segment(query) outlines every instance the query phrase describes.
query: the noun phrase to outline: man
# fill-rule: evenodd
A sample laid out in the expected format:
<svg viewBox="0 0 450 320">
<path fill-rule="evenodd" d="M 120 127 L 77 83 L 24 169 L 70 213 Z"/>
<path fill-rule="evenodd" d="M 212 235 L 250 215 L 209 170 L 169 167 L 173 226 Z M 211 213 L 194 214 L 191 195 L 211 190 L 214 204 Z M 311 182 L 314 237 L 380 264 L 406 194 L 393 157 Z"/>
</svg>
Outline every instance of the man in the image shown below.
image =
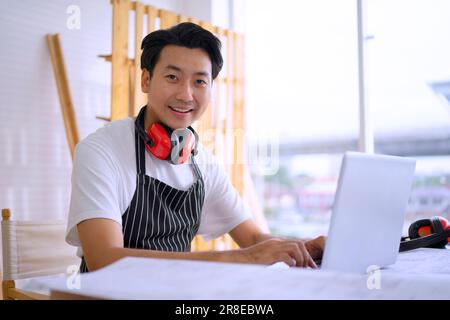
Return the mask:
<svg viewBox="0 0 450 320">
<path fill-rule="evenodd" d="M 141 87 L 148 96 L 148 105 L 142 108 L 137 118 L 116 121 L 96 131 L 77 145 L 75 153 L 72 177 L 72 190 L 66 241 L 71 244 L 79 247 L 78 254 L 82 257 L 81 272 L 96 270 L 126 256 L 268 264 L 282 261 L 291 266 L 316 267 L 312 257 L 321 257 L 324 244 L 324 237 L 305 242 L 300 240 L 284 240 L 263 233 L 246 212 L 242 201 L 223 170 L 211 153 L 204 149 L 190 125 L 201 117 L 210 102 L 213 81 L 221 70 L 223 62 L 220 50 L 220 41 L 211 33 L 192 23 L 182 23 L 170 29 L 152 32 L 143 39 L 141 65 L 142 70 Z M 190 244 L 195 234 L 201 234 L 208 240 L 227 232 L 241 248 L 237 250 L 205 252 L 190 252 Z"/>
</svg>

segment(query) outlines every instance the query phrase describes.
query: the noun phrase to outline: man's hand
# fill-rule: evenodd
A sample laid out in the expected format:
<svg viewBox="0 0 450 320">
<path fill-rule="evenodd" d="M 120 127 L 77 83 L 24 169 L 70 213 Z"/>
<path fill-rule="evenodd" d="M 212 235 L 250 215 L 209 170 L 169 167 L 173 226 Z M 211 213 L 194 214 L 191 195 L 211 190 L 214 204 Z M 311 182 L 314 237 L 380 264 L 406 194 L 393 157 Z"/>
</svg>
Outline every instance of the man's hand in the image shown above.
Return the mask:
<svg viewBox="0 0 450 320">
<path fill-rule="evenodd" d="M 235 251 L 230 252 L 232 256 L 231 258 L 226 254 L 226 261 L 267 264 L 272 264 L 278 262 L 286 262 L 289 266 L 312 267 L 317 267 L 312 259 L 320 259 L 322 256 L 326 238 L 322 236 L 307 241 L 295 238 L 282 238 L 265 233 L 250 219 L 240 224 L 230 231 L 231 238 L 242 248 L 237 254 Z"/>
<path fill-rule="evenodd" d="M 272 239 L 266 240 L 249 247 L 241 250 L 243 261 L 249 263 L 256 263 L 269 265 L 278 262 L 284 262 L 290 266 L 317 268 L 317 267 L 310 255 L 303 241 L 299 240 L 286 240 L 275 238 Z"/>
<path fill-rule="evenodd" d="M 327 237 L 321 236 L 318 237 L 313 239 L 305 242 L 305 246 L 307 250 L 313 259 L 321 259 L 323 254 L 326 238 Z"/>
</svg>

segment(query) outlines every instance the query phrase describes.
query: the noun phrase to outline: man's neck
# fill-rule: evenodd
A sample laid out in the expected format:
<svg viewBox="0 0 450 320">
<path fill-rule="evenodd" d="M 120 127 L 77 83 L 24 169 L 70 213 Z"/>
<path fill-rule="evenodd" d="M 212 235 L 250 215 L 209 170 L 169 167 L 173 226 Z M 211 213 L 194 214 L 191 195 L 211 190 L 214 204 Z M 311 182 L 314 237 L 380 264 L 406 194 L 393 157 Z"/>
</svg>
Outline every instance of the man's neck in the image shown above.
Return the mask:
<svg viewBox="0 0 450 320">
<path fill-rule="evenodd" d="M 153 123 L 158 122 L 158 120 L 156 116 L 153 111 L 149 105 L 147 105 L 147 106 L 144 123 L 144 128 L 146 129 L 150 127 Z"/>
</svg>

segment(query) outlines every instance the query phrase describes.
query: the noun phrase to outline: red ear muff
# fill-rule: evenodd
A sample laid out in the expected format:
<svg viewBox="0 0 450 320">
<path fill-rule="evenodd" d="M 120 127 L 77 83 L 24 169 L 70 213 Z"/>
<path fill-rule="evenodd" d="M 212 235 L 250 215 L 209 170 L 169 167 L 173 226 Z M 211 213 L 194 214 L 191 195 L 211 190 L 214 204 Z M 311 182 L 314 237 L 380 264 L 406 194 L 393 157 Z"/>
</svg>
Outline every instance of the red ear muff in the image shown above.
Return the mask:
<svg viewBox="0 0 450 320">
<path fill-rule="evenodd" d="M 419 220 L 409 226 L 409 238 L 414 239 L 430 235 L 434 233 L 438 233 L 447 232 L 450 230 L 450 225 L 449 221 L 442 217 L 434 217 L 430 219 L 425 219 Z M 448 240 L 450 243 L 450 238 Z"/>
<path fill-rule="evenodd" d="M 154 123 L 146 130 L 144 130 L 144 120 L 146 107 L 143 107 L 140 112 L 136 120 L 135 125 L 136 130 L 139 135 L 144 141 L 147 150 L 158 159 L 166 160 L 173 164 L 181 164 L 187 161 L 191 154 L 195 156 L 197 152 L 198 135 L 192 127 L 184 128 L 173 130 L 169 127 L 161 123 Z"/>
<path fill-rule="evenodd" d="M 430 219 L 421 219 L 411 224 L 409 228 L 409 237 L 403 238 L 400 244 L 400 252 L 416 249 L 421 247 L 438 248 L 444 248 L 450 241 L 450 223 L 444 217 L 434 217 Z"/>
<path fill-rule="evenodd" d="M 189 127 L 184 129 L 177 129 L 173 131 L 171 135 L 172 147 L 170 159 L 170 162 L 174 164 L 180 164 L 186 162 L 191 154 L 195 150 L 196 146 L 196 138 L 195 131 Z"/>
<path fill-rule="evenodd" d="M 433 225 L 431 219 L 423 219 L 416 221 L 410 225 L 408 232 L 410 239 L 415 239 L 432 234 L 433 232 Z"/>
<path fill-rule="evenodd" d="M 444 233 L 446 233 L 447 237 L 447 243 L 450 243 L 450 222 L 446 219 L 442 217 L 438 217 L 439 221 L 440 222 Z"/>
<path fill-rule="evenodd" d="M 151 143 L 146 143 L 146 149 L 152 154 L 159 159 L 165 160 L 169 157 L 171 152 L 172 144 L 171 140 L 165 128 L 159 123 L 153 123 L 147 130 L 147 134 L 150 139 Z"/>
</svg>

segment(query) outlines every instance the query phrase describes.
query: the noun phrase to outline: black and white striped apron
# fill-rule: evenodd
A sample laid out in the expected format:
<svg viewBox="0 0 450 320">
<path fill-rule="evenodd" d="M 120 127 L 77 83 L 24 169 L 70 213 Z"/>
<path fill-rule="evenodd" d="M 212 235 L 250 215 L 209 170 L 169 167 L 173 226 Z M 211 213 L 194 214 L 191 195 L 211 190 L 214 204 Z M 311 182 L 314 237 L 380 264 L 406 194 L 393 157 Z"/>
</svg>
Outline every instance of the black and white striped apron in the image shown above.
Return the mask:
<svg viewBox="0 0 450 320">
<path fill-rule="evenodd" d="M 196 180 L 190 188 L 185 191 L 174 188 L 159 180 L 145 174 L 145 157 L 146 149 L 143 141 L 135 129 L 136 162 L 137 172 L 136 189 L 129 207 L 122 216 L 122 228 L 125 248 L 131 248 L 177 252 L 185 252 L 190 251 L 191 243 L 199 228 L 202 209 L 205 195 L 204 184 L 200 170 L 191 154 L 192 165 Z M 88 272 L 84 256 L 80 266 L 80 273 Z M 143 126 L 145 113 L 136 119 L 136 123 L 140 122 Z"/>
</svg>

